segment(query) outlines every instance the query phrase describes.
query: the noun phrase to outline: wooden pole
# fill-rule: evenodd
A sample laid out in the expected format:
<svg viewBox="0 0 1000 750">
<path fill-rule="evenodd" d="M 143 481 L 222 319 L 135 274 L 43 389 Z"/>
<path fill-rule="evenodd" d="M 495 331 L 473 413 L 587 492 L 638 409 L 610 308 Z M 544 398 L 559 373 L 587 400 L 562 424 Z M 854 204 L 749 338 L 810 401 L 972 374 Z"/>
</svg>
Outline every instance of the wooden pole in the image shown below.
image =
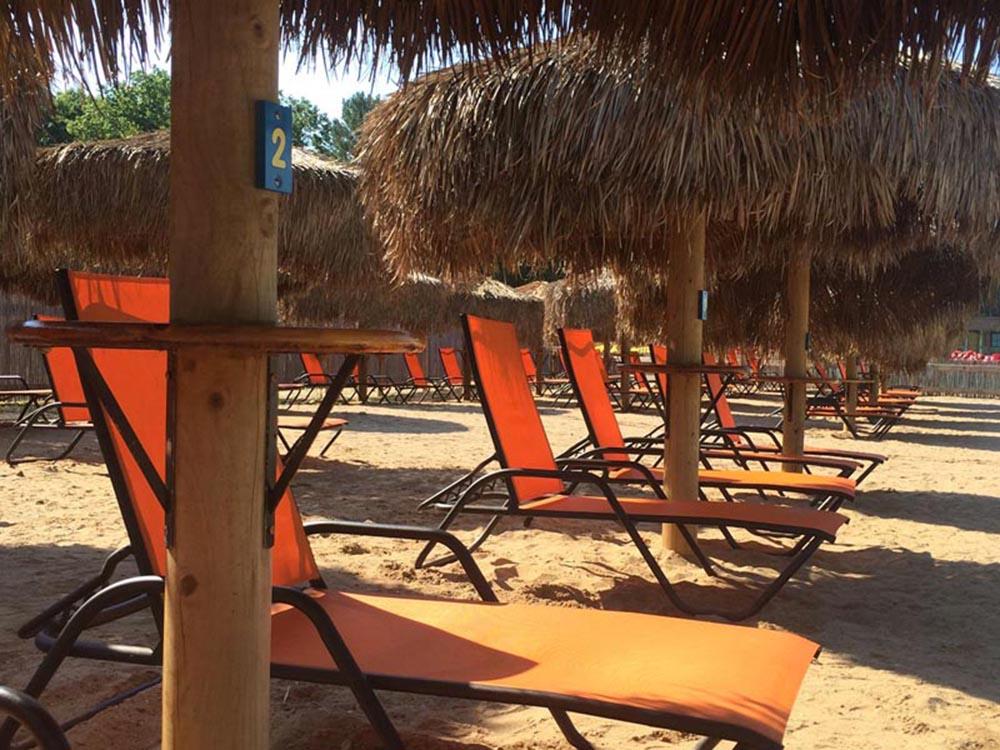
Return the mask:
<svg viewBox="0 0 1000 750">
<path fill-rule="evenodd" d="M 629 341 L 623 336 L 619 339 L 620 360 L 623 366 L 620 372 L 620 407 L 622 412 L 629 412 L 631 400 L 631 376 L 626 367 L 629 363 L 630 345 Z"/>
<path fill-rule="evenodd" d="M 172 750 L 223 747 L 263 750 L 269 741 L 270 555 L 264 543 L 264 491 L 268 381 L 266 356 L 219 352 L 215 347 L 179 352 L 172 369 L 174 518 L 172 546 L 168 549 L 164 630 L 162 747 Z M 277 99 L 279 48 L 278 4 L 272 0 L 172 0 L 172 98 L 169 220 L 170 236 L 171 321 L 190 323 L 275 323 L 276 317 L 277 196 L 254 188 L 255 99 Z"/>
<path fill-rule="evenodd" d="M 463 350 L 461 360 L 463 384 L 463 400 L 469 401 L 472 400 L 472 375 L 470 355 L 468 351 Z"/>
<path fill-rule="evenodd" d="M 666 295 L 668 361 L 673 365 L 700 365 L 702 356 L 702 322 L 698 316 L 698 291 L 704 288 L 705 234 L 706 220 L 703 214 L 693 218 L 669 238 L 668 245 L 669 268 Z M 668 427 L 665 445 L 665 468 L 664 489 L 669 498 L 691 501 L 699 499 L 699 455 L 701 403 L 701 376 L 697 373 L 672 373 L 669 377 L 667 405 Z M 691 552 L 674 525 L 663 525 L 662 530 L 664 548 L 687 555 Z M 690 532 L 695 533 L 695 527 L 689 527 Z"/>
<path fill-rule="evenodd" d="M 536 379 L 535 383 L 537 396 L 542 397 L 544 390 L 544 374 L 545 354 L 544 349 L 538 349 L 532 355 L 535 360 L 536 366 Z"/>
<path fill-rule="evenodd" d="M 807 353 L 810 283 L 810 251 L 807 245 L 799 244 L 792 252 L 786 263 L 786 291 L 785 300 L 786 312 L 785 363 L 785 376 L 789 378 L 805 378 L 808 372 Z M 783 422 L 783 453 L 792 456 L 802 456 L 804 447 L 806 405 L 807 401 L 807 384 L 800 380 L 786 383 Z M 787 471 L 801 471 L 801 466 L 789 464 L 783 468 Z"/>
<path fill-rule="evenodd" d="M 846 388 L 846 409 L 848 420 L 854 427 L 857 411 L 859 387 L 857 382 L 858 376 L 858 355 L 853 353 L 846 356 L 846 374 L 848 381 Z"/>
<path fill-rule="evenodd" d="M 869 366 L 870 374 L 869 376 L 872 381 L 870 385 L 869 402 L 872 406 L 878 404 L 881 387 L 881 380 L 879 366 L 874 362 Z"/>
<path fill-rule="evenodd" d="M 368 359 L 365 355 L 359 358 L 358 367 L 358 393 L 359 399 L 362 404 L 367 404 L 369 396 L 368 383 Z"/>
</svg>

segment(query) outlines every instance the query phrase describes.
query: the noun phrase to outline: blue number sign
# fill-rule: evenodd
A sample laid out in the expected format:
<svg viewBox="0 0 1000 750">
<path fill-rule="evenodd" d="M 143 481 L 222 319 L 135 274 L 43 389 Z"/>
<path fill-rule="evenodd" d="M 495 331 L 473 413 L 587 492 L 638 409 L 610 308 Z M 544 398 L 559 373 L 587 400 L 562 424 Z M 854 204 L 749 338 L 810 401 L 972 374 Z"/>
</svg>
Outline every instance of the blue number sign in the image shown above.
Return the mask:
<svg viewBox="0 0 1000 750">
<path fill-rule="evenodd" d="M 263 189 L 287 194 L 292 192 L 293 183 L 292 172 L 292 108 L 267 101 L 256 101 L 256 187 Z"/>
<path fill-rule="evenodd" d="M 697 319 L 701 321 L 706 321 L 708 317 L 708 294 L 707 290 L 699 290 L 697 298 Z"/>
</svg>

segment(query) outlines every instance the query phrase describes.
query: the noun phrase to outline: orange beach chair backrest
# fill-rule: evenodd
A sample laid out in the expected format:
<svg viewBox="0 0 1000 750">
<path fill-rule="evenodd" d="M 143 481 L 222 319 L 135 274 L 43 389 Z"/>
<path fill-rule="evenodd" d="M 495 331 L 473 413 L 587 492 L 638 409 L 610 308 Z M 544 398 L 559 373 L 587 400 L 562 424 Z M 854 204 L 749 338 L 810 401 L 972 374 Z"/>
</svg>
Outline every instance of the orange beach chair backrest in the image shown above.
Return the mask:
<svg viewBox="0 0 1000 750">
<path fill-rule="evenodd" d="M 732 429 L 736 427 L 736 422 L 724 391 L 721 376 L 717 373 L 706 373 L 706 383 L 710 398 L 714 401 L 714 409 L 720 428 L 724 429 Z M 712 366 L 718 363 L 715 355 L 705 351 L 702 358 L 704 364 Z M 741 436 L 733 434 L 730 438 L 738 445 L 743 443 Z"/>
<path fill-rule="evenodd" d="M 408 352 L 403 355 L 405 364 L 410 378 L 416 385 L 426 385 L 428 382 L 426 375 L 419 357 L 416 353 Z"/>
<path fill-rule="evenodd" d="M 823 380 L 825 385 L 833 392 L 836 393 L 840 392 L 841 388 L 840 383 L 834 382 L 831 378 L 825 365 L 819 359 L 813 359 L 813 365 L 819 377 Z"/>
<path fill-rule="evenodd" d="M 304 352 L 300 352 L 300 357 L 304 370 L 308 377 L 308 381 L 310 385 L 326 385 L 328 381 L 327 375 L 322 363 L 318 355 L 314 353 Z"/>
<path fill-rule="evenodd" d="M 65 404 L 85 404 L 86 400 L 72 349 L 68 347 L 54 347 L 44 351 L 45 365 L 55 401 Z M 86 406 L 59 406 L 62 420 L 67 423 L 90 423 L 90 412 Z M 35 318 L 41 321 L 62 321 L 62 317 L 38 314 Z"/>
<path fill-rule="evenodd" d="M 520 348 L 520 355 L 524 372 L 528 381 L 533 382 L 537 379 L 537 368 L 533 357 L 529 348 Z"/>
<path fill-rule="evenodd" d="M 165 478 L 167 423 L 167 354 L 161 351 L 106 349 L 91 351 L 95 363 L 161 478 Z M 67 316 L 89 321 L 162 323 L 169 321 L 169 283 L 167 279 L 123 277 L 69 271 L 67 278 L 75 310 L 67 312 Z M 126 518 L 133 518 L 141 536 L 151 572 L 158 575 L 166 574 L 165 521 L 163 509 L 118 430 L 105 412 L 114 454 L 128 491 L 128 499 L 119 497 Z M 279 503 L 275 518 L 275 543 L 272 549 L 272 581 L 278 585 L 297 585 L 320 577 L 294 501 L 289 490 Z"/>
<path fill-rule="evenodd" d="M 557 466 L 524 371 L 514 324 L 464 314 L 463 323 L 476 381 L 479 386 L 482 405 L 501 464 L 509 468 L 555 470 Z M 514 499 L 520 503 L 565 491 L 560 479 L 517 477 L 512 482 Z"/>
<path fill-rule="evenodd" d="M 668 350 L 666 346 L 662 344 L 651 344 L 649 348 L 653 363 L 662 365 L 667 363 L 668 359 Z M 658 372 L 656 376 L 661 398 L 663 398 L 665 404 L 668 391 L 669 379 L 666 373 Z"/>
<path fill-rule="evenodd" d="M 559 337 L 568 367 L 567 372 L 573 384 L 590 436 L 597 447 L 606 448 L 624 447 L 624 440 L 602 377 L 601 359 L 594 345 L 592 331 L 588 329 L 572 329 L 564 328 L 559 330 Z M 599 457 L 611 460 L 630 460 L 626 453 L 609 453 Z"/>
<path fill-rule="evenodd" d="M 462 369 L 456 351 L 453 347 L 441 347 L 439 350 L 439 357 L 448 382 L 452 385 L 462 385 L 464 381 L 462 373 Z"/>
</svg>

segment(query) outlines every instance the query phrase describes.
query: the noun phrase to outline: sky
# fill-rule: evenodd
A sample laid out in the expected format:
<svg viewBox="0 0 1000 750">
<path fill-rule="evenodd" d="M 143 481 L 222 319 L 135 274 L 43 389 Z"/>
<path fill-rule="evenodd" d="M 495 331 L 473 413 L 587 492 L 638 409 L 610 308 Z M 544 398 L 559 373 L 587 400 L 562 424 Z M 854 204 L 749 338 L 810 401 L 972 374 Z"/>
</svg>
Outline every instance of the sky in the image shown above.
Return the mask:
<svg viewBox="0 0 1000 750">
<path fill-rule="evenodd" d="M 384 96 L 394 91 L 398 86 L 391 74 L 381 70 L 373 79 L 368 69 L 356 64 L 346 69 L 327 71 L 319 61 L 312 69 L 297 70 L 297 54 L 287 54 L 282 57 L 279 72 L 279 86 L 282 93 L 294 97 L 303 97 L 310 100 L 331 117 L 340 117 L 342 101 L 358 91 Z M 169 71 L 170 64 L 168 50 L 161 48 L 153 52 L 147 68 L 161 68 Z M 56 79 L 56 89 L 79 85 L 79 76 L 76 72 L 68 73 L 64 70 Z M 90 73 L 84 75 L 84 82 L 91 88 L 95 80 Z"/>
</svg>

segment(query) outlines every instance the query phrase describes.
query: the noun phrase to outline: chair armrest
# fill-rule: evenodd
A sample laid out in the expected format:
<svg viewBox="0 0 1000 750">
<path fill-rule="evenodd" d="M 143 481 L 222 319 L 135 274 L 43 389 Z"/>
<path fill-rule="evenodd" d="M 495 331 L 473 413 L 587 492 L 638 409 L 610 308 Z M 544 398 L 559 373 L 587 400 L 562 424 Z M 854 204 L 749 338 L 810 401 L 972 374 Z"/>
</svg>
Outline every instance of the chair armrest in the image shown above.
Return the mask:
<svg viewBox="0 0 1000 750">
<path fill-rule="evenodd" d="M 563 467 L 588 469 L 593 468 L 603 469 L 626 468 L 637 471 L 642 475 L 642 479 L 634 483 L 648 484 L 661 499 L 666 499 L 661 483 L 657 481 L 648 467 L 641 462 L 617 459 L 594 459 L 582 457 L 572 457 L 574 458 L 557 459 L 557 465 Z"/>
<path fill-rule="evenodd" d="M 28 383 L 24 377 L 20 375 L 13 374 L 11 375 L 0 375 L 0 381 L 6 381 L 18 383 L 22 389 L 29 390 L 30 388 Z"/>
<path fill-rule="evenodd" d="M 860 468 L 860 464 L 847 459 L 819 456 L 789 456 L 784 454 L 767 452 L 763 454 L 753 455 L 755 451 L 749 450 L 708 449 L 701 452 L 706 458 L 742 458 L 753 461 L 763 461 L 784 464 L 829 468 L 839 470 L 842 476 L 848 477 L 855 471 Z"/>
<path fill-rule="evenodd" d="M 388 524 L 365 523 L 334 520 L 306 522 L 304 528 L 307 535 L 318 534 L 333 534 L 414 540 L 415 541 L 433 542 L 445 546 L 459 561 L 474 588 L 484 601 L 497 602 L 497 597 L 468 550 L 457 537 L 443 530 L 422 527 Z"/>
</svg>

